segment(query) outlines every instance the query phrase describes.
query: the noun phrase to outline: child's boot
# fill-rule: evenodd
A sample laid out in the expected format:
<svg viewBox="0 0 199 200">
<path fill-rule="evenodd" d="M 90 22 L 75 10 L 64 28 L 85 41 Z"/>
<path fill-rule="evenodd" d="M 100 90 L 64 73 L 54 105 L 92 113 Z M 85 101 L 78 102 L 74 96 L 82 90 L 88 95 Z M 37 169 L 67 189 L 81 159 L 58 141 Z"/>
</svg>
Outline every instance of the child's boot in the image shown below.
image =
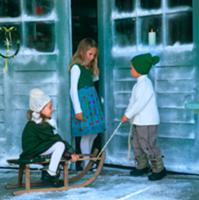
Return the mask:
<svg viewBox="0 0 199 200">
<path fill-rule="evenodd" d="M 47 164 L 42 170 L 41 168 L 41 180 L 44 180 L 46 177 L 46 172 L 48 168 Z M 57 171 L 56 175 L 54 175 L 58 178 L 56 179 L 59 179 L 61 173 L 61 169 L 59 164 Z"/>
<path fill-rule="evenodd" d="M 137 156 L 136 159 L 136 167 L 132 167 L 134 168 L 130 171 L 130 175 L 133 176 L 141 176 L 145 174 L 149 173 L 150 169 L 147 157 L 144 155 L 140 156 Z"/>
<path fill-rule="evenodd" d="M 61 182 L 59 180 L 58 176 L 56 175 L 53 176 L 48 173 L 49 172 L 45 170 L 41 173 L 43 173 L 42 176 L 43 180 L 42 181 L 46 184 L 51 187 L 59 187 L 63 186 Z"/>
<path fill-rule="evenodd" d="M 164 166 L 163 162 L 162 157 L 159 158 L 151 160 L 152 169 L 152 173 L 148 176 L 148 179 L 152 181 L 160 180 L 166 176 L 167 174 L 167 172 Z"/>
</svg>

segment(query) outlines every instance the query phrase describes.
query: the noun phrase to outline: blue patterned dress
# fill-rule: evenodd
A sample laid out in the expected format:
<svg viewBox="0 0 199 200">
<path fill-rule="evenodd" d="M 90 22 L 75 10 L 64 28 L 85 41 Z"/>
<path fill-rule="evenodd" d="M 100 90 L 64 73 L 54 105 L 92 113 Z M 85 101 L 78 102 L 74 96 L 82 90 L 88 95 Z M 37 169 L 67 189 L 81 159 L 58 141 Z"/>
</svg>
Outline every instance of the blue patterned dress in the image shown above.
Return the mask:
<svg viewBox="0 0 199 200">
<path fill-rule="evenodd" d="M 72 108 L 72 132 L 73 136 L 82 136 L 92 134 L 103 133 L 105 129 L 104 114 L 103 114 L 98 95 L 94 86 L 92 78 L 92 71 L 89 69 L 87 69 L 83 66 L 78 64 L 81 74 L 80 72 L 80 77 L 78 83 L 78 95 L 84 119 L 81 121 L 76 119 L 75 116 L 74 110 Z"/>
</svg>

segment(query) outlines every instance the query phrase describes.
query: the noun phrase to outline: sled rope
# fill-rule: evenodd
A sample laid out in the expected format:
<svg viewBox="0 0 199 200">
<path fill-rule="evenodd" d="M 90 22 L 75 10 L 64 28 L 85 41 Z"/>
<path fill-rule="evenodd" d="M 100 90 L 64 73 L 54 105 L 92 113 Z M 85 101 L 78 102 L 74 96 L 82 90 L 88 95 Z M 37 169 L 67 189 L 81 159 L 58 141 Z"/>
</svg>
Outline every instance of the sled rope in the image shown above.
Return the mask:
<svg viewBox="0 0 199 200">
<path fill-rule="evenodd" d="M 107 146 L 110 142 L 114 136 L 115 135 L 122 124 L 122 122 L 120 122 L 116 128 L 113 133 L 105 144 L 96 158 L 97 161 L 101 155 L 106 148 Z"/>
<path fill-rule="evenodd" d="M 131 141 L 132 135 L 133 127 L 131 124 L 130 127 L 128 138 L 128 160 L 131 160 L 131 146 L 132 148 Z"/>
</svg>

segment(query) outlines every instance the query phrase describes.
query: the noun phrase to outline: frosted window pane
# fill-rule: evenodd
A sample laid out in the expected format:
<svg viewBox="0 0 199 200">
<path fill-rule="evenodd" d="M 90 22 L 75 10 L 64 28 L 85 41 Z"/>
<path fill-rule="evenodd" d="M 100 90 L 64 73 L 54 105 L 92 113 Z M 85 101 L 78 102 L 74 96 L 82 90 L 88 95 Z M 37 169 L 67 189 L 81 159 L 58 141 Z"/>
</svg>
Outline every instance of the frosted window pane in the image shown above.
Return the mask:
<svg viewBox="0 0 199 200">
<path fill-rule="evenodd" d="M 185 6 L 189 6 L 192 7 L 192 0 L 168 0 L 168 6 L 171 7 Z"/>
<path fill-rule="evenodd" d="M 118 19 L 120 20 L 115 20 L 115 33 L 114 42 L 120 46 L 135 45 L 136 41 L 135 30 L 135 21 L 132 19 Z"/>
<path fill-rule="evenodd" d="M 40 22 L 34 23 L 36 22 L 30 22 L 32 23 L 27 23 L 27 45 L 29 48 L 33 48 L 37 50 L 37 51 L 46 52 L 50 52 L 54 50 L 55 43 L 54 36 L 54 23 L 44 23 Z"/>
<path fill-rule="evenodd" d="M 119 12 L 130 12 L 134 10 L 135 8 L 135 1 L 133 0 L 115 0 L 115 4 L 116 8 Z"/>
<path fill-rule="evenodd" d="M 155 17 L 154 16 L 150 17 L 145 17 L 141 18 L 141 42 L 142 44 L 147 45 L 148 43 L 148 35 L 149 31 L 153 30 L 154 31 L 156 32 L 156 44 L 160 44 L 162 41 L 162 18 L 160 15 Z"/>
<path fill-rule="evenodd" d="M 192 32 L 192 13 L 190 12 L 186 13 L 180 14 L 173 14 L 168 16 L 168 44 L 171 45 L 177 42 L 180 42 L 181 44 L 188 43 L 192 43 L 193 39 Z"/>
<path fill-rule="evenodd" d="M 0 0 L 0 17 L 18 17 L 20 14 L 20 0 Z"/>
<path fill-rule="evenodd" d="M 1 29 L 0 32 L 0 49 L 2 54 L 5 55 L 6 51 L 6 38 L 8 39 L 10 43 L 10 48 L 9 46 L 10 52 L 9 56 L 10 55 L 14 54 L 13 53 L 12 51 L 15 51 L 17 46 L 17 41 L 20 40 L 21 32 L 21 25 L 17 24 L 9 23 L 5 23 L 7 24 L 0 24 Z M 7 30 L 11 28 L 11 27 L 15 27 L 14 29 L 12 28 L 14 30 L 10 32 L 10 37 L 9 34 L 5 34 L 5 27 Z"/>
<path fill-rule="evenodd" d="M 26 6 L 27 14 L 30 15 L 39 15 L 39 16 L 48 14 L 52 11 L 54 4 L 54 0 L 26 0 Z"/>
<path fill-rule="evenodd" d="M 141 8 L 146 9 L 159 9 L 161 6 L 161 0 L 140 0 L 140 2 Z"/>
</svg>

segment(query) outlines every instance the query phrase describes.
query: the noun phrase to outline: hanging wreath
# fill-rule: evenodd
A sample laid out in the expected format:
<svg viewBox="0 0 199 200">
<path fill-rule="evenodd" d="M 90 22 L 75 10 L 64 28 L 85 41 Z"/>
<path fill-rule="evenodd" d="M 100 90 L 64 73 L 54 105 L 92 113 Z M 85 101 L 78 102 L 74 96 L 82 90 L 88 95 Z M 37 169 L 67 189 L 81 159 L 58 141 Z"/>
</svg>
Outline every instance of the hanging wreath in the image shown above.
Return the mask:
<svg viewBox="0 0 199 200">
<path fill-rule="evenodd" d="M 20 43 L 19 39 L 16 39 L 14 42 L 12 37 L 15 32 L 16 32 L 17 28 L 14 26 L 9 27 L 4 26 L 0 27 L 0 31 L 3 32 L 3 40 L 5 48 L 5 54 L 4 54 L 0 52 L 0 55 L 3 59 L 4 57 L 4 68 L 6 72 L 8 69 L 8 59 L 10 59 L 14 57 L 18 54 L 20 47 Z M 15 46 L 16 44 L 16 47 L 14 51 L 14 53 L 10 54 L 10 52 L 11 48 Z"/>
</svg>

